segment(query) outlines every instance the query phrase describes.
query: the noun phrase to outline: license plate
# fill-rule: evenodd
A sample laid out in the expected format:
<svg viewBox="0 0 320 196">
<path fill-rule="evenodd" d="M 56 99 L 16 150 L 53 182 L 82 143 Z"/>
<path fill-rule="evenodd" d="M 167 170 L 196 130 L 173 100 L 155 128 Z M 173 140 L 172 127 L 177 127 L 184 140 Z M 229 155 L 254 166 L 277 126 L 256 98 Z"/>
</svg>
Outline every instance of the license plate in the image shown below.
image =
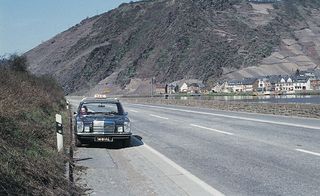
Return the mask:
<svg viewBox="0 0 320 196">
<path fill-rule="evenodd" d="M 94 120 L 93 122 L 93 126 L 96 127 L 104 127 L 104 121 L 100 121 Z"/>
<path fill-rule="evenodd" d="M 113 138 L 111 137 L 96 137 L 96 142 L 113 142 Z"/>
</svg>

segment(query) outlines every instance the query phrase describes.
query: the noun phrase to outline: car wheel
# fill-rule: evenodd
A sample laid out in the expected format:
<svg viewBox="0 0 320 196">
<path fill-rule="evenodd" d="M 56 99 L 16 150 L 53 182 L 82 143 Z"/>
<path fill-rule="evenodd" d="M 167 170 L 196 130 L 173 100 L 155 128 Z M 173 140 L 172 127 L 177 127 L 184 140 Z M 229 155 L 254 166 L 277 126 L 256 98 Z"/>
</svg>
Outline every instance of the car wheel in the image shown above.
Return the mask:
<svg viewBox="0 0 320 196">
<path fill-rule="evenodd" d="M 129 147 L 131 144 L 131 138 L 127 139 L 122 140 L 122 146 L 125 147 Z"/>
<path fill-rule="evenodd" d="M 76 135 L 75 137 L 75 146 L 78 147 L 82 147 L 82 142 Z"/>
</svg>

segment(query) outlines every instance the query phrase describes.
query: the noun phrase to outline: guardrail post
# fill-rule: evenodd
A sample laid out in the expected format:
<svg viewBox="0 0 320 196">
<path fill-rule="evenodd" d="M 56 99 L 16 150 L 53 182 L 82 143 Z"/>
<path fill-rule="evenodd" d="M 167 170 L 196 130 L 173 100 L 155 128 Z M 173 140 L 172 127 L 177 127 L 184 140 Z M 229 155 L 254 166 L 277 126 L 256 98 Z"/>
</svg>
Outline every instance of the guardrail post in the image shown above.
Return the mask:
<svg viewBox="0 0 320 196">
<path fill-rule="evenodd" d="M 68 101 L 66 101 L 66 109 L 69 110 L 70 106 L 70 102 Z"/>
</svg>

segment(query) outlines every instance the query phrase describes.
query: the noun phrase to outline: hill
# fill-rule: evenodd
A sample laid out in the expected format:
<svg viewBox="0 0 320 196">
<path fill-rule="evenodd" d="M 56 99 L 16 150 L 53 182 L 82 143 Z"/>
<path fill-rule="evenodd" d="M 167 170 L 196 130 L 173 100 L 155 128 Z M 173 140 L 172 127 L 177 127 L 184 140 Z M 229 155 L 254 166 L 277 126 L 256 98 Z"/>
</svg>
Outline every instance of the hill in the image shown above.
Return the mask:
<svg viewBox="0 0 320 196">
<path fill-rule="evenodd" d="M 118 93 L 144 94 L 149 91 L 150 79 L 155 76 L 157 83 L 176 81 L 183 79 L 198 79 L 210 84 L 222 78 L 236 78 L 267 74 L 289 73 L 297 68 L 303 70 L 312 67 L 320 62 L 319 48 L 320 4 L 318 0 L 285 0 L 270 4 L 256 4 L 243 0 L 151 0 L 125 4 L 109 12 L 87 19 L 27 52 L 26 55 L 30 62 L 30 70 L 37 74 L 51 74 L 58 79 L 66 93 L 82 93 L 89 90 L 94 91 Z"/>
</svg>

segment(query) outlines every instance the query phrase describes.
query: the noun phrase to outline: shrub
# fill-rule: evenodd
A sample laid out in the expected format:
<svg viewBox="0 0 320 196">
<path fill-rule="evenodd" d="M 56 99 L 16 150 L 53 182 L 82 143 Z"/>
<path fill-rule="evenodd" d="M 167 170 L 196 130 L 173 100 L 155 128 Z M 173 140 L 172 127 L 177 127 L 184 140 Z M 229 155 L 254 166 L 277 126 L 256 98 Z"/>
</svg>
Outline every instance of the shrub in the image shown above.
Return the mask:
<svg viewBox="0 0 320 196">
<path fill-rule="evenodd" d="M 9 58 L 3 57 L 1 57 L 0 60 L 0 69 L 4 69 L 9 70 L 21 72 L 27 72 L 28 68 L 28 62 L 26 57 L 24 56 L 20 56 L 16 54 L 13 54 L 8 57 Z"/>
</svg>

